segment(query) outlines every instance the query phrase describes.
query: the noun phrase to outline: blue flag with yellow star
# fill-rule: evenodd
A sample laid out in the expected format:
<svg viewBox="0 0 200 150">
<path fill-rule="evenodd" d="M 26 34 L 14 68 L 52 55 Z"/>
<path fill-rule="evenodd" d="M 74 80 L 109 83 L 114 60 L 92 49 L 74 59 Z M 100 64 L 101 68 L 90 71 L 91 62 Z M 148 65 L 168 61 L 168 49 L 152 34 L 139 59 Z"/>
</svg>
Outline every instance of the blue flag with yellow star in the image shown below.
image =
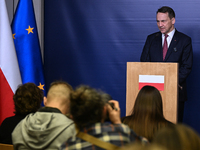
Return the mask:
<svg viewBox="0 0 200 150">
<path fill-rule="evenodd" d="M 23 84 L 29 82 L 35 83 L 39 88 L 43 90 L 46 96 L 44 77 L 42 60 L 40 47 L 35 17 L 33 5 L 32 0 L 19 0 L 14 17 L 12 23 L 12 30 L 14 42 L 18 60 L 21 75 L 22 81 Z"/>
</svg>

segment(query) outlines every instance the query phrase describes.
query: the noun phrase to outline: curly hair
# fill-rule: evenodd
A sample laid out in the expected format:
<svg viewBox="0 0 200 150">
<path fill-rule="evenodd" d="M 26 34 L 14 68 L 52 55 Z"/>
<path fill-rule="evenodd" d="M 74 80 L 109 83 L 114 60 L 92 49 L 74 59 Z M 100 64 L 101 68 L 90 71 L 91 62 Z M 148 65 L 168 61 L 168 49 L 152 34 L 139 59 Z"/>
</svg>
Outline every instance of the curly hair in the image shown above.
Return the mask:
<svg viewBox="0 0 200 150">
<path fill-rule="evenodd" d="M 37 111 L 41 106 L 41 104 L 43 100 L 43 91 L 37 87 L 34 83 L 25 83 L 27 84 L 20 85 L 16 91 L 13 97 L 15 108 L 14 114 L 26 115 L 30 113 L 33 113 Z"/>
<path fill-rule="evenodd" d="M 99 122 L 102 120 L 103 110 L 105 103 L 105 101 L 102 95 L 102 92 L 98 91 L 97 90 L 85 85 L 81 85 L 73 92 L 72 92 L 70 100 L 70 112 L 73 117 L 73 119 L 79 129 L 83 128 L 89 124 L 91 124 Z"/>
</svg>

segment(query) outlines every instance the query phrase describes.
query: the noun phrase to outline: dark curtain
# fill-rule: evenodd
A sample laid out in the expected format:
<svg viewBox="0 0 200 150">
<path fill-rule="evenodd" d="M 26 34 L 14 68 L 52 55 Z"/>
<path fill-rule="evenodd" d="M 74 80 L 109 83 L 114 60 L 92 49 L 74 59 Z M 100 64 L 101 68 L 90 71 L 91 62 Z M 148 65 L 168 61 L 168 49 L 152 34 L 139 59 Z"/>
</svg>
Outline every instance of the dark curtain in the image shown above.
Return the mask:
<svg viewBox="0 0 200 150">
<path fill-rule="evenodd" d="M 50 83 L 56 80 L 64 80 L 71 84 L 74 88 L 82 83 L 104 91 L 110 94 L 112 98 L 119 101 L 121 108 L 121 116 L 125 116 L 126 98 L 126 62 L 138 62 L 146 39 L 147 35 L 152 33 L 158 31 L 156 23 L 156 12 L 159 7 L 166 5 L 171 7 L 175 10 L 176 16 L 176 21 L 175 26 L 177 30 L 186 34 L 192 38 L 194 54 L 194 63 L 192 72 L 188 78 L 188 100 L 185 105 L 184 122 L 194 128 L 200 133 L 200 113 L 199 109 L 200 103 L 200 98 L 199 94 L 200 88 L 200 60 L 200 53 L 199 49 L 200 45 L 200 17 L 199 13 L 200 5 L 200 0 L 184 0 L 180 1 L 176 0 L 172 1 L 165 0 L 161 1 L 153 0 L 91 0 L 45 0 L 44 24 L 45 26 L 45 41 L 44 62 L 46 86 L 49 87 Z"/>
</svg>

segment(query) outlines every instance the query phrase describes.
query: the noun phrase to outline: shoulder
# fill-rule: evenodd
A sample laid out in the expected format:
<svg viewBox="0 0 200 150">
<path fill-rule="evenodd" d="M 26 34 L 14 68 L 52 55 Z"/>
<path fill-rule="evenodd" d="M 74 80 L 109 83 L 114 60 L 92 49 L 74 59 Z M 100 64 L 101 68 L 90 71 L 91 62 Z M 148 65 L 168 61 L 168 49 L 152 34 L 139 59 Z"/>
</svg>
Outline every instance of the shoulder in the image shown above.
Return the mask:
<svg viewBox="0 0 200 150">
<path fill-rule="evenodd" d="M 8 117 L 4 119 L 2 123 L 9 122 L 11 121 L 23 119 L 25 116 L 17 115 L 13 115 L 15 116 Z"/>
<path fill-rule="evenodd" d="M 128 116 L 125 116 L 121 118 L 121 120 L 123 123 L 128 121 L 131 120 L 132 116 L 132 115 Z"/>
<path fill-rule="evenodd" d="M 68 117 L 61 113 L 55 112 L 37 112 L 33 114 L 28 115 L 30 116 L 25 117 L 30 120 L 32 119 L 34 120 L 38 120 L 42 119 L 43 121 L 41 122 L 46 122 L 44 121 L 48 122 L 48 121 L 52 123 L 61 124 L 66 124 L 66 123 L 68 124 L 73 123 L 73 120 L 69 119 Z"/>
<path fill-rule="evenodd" d="M 4 120 L 1 125 L 0 128 L 6 127 L 5 128 L 13 127 L 14 128 L 20 121 L 24 119 L 25 116 L 18 115 L 14 115 L 16 116 L 9 117 L 5 119 Z"/>
<path fill-rule="evenodd" d="M 132 115 L 128 115 L 130 116 L 125 116 L 120 119 L 127 119 L 132 118 Z"/>
<path fill-rule="evenodd" d="M 164 121 L 163 119 L 163 121 L 159 123 L 160 128 L 165 127 L 171 127 L 175 125 L 175 124 L 165 119 Z"/>
<path fill-rule="evenodd" d="M 5 124 L 10 123 L 8 122 L 12 122 L 14 116 L 6 118 L 5 118 L 1 124 L 1 126 L 0 127 L 4 125 Z"/>
<path fill-rule="evenodd" d="M 72 123 L 73 125 L 73 120 L 70 119 L 63 114 L 62 113 L 46 112 L 35 112 L 37 113 L 32 113 L 28 115 L 17 125 L 16 129 L 24 130 L 22 129 L 25 128 L 35 128 L 35 126 L 42 126 L 46 126 L 46 128 L 51 128 L 55 127 L 55 128 L 59 127 L 64 128 L 70 126 Z M 35 122 L 39 123 L 36 125 Z"/>
<path fill-rule="evenodd" d="M 111 132 L 115 133 L 113 132 L 129 133 L 131 132 L 129 127 L 126 125 L 122 123 L 120 124 L 114 124 L 107 122 L 103 122 L 105 123 L 96 123 L 89 126 L 84 129 L 86 131 L 87 129 L 87 132 L 92 134 L 95 133 L 99 133 L 110 132 L 111 134 Z"/>
<path fill-rule="evenodd" d="M 113 128 L 115 132 L 119 132 L 125 135 L 130 135 L 128 136 L 132 135 L 136 135 L 135 134 L 133 131 L 127 124 L 122 123 L 120 124 L 112 124 L 110 125 L 112 130 Z"/>
<path fill-rule="evenodd" d="M 103 129 L 102 132 L 102 133 L 106 133 L 105 132 L 109 134 L 107 135 L 113 136 L 117 136 L 119 135 L 127 138 L 131 141 L 140 140 L 140 137 L 136 135 L 136 134 L 133 130 L 129 128 L 129 126 L 122 123 L 120 124 L 114 124 L 106 123 L 102 123 L 101 125 Z"/>
<path fill-rule="evenodd" d="M 175 124 L 167 120 L 166 121 L 166 125 L 170 127 L 176 126 L 175 125 Z"/>
<path fill-rule="evenodd" d="M 192 38 L 187 35 L 183 33 L 178 31 L 179 30 L 176 30 L 174 35 L 176 38 L 180 38 L 184 39 L 191 40 L 191 39 Z"/>
<path fill-rule="evenodd" d="M 153 38 L 161 36 L 161 32 L 156 32 L 151 34 L 150 34 L 146 37 L 149 38 Z"/>
<path fill-rule="evenodd" d="M 153 40 L 158 41 L 159 41 L 159 38 L 160 40 L 162 36 L 161 32 L 157 32 L 153 33 L 147 36 L 146 41 L 146 45 L 148 43 L 152 43 Z"/>
</svg>

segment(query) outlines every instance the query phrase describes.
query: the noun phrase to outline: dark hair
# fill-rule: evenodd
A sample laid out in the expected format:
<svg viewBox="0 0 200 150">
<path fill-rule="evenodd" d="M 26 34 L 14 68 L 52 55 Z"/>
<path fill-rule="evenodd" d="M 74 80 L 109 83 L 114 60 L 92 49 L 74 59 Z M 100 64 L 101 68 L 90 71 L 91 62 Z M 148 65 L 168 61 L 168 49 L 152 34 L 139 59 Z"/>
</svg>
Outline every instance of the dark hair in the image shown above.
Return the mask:
<svg viewBox="0 0 200 150">
<path fill-rule="evenodd" d="M 79 129 L 81 129 L 85 127 L 89 124 L 91 124 L 99 122 L 102 120 L 103 108 L 105 104 L 105 99 L 104 101 L 100 91 L 97 91 L 97 90 L 85 85 L 81 85 L 73 92 L 72 92 L 70 100 L 70 112 L 73 117 L 73 119 Z"/>
<path fill-rule="evenodd" d="M 168 15 L 170 19 L 175 18 L 175 13 L 173 9 L 167 6 L 164 6 L 160 8 L 157 10 L 157 13 L 160 13 L 158 12 L 163 13 L 168 13 Z"/>
<path fill-rule="evenodd" d="M 37 111 L 41 106 L 41 104 L 43 100 L 43 91 L 37 87 L 34 83 L 25 83 L 27 84 L 20 85 L 16 91 L 13 97 L 15 108 L 15 114 L 26 115 L 30 113 L 33 113 Z"/>
<path fill-rule="evenodd" d="M 144 86 L 139 92 L 136 99 L 133 109 L 131 117 L 124 119 L 123 123 L 127 124 L 131 128 L 140 136 L 146 137 L 149 141 L 151 141 L 156 132 L 162 127 L 173 123 L 171 123 L 164 118 L 163 113 L 162 98 L 160 93 L 155 87 L 151 86 Z"/>
<path fill-rule="evenodd" d="M 178 124 L 173 126 L 164 128 L 158 132 L 155 136 L 153 140 L 153 143 L 158 144 L 165 147 L 170 150 L 199 150 L 200 148 L 200 139 L 199 134 L 190 127 L 182 124 Z"/>
</svg>

